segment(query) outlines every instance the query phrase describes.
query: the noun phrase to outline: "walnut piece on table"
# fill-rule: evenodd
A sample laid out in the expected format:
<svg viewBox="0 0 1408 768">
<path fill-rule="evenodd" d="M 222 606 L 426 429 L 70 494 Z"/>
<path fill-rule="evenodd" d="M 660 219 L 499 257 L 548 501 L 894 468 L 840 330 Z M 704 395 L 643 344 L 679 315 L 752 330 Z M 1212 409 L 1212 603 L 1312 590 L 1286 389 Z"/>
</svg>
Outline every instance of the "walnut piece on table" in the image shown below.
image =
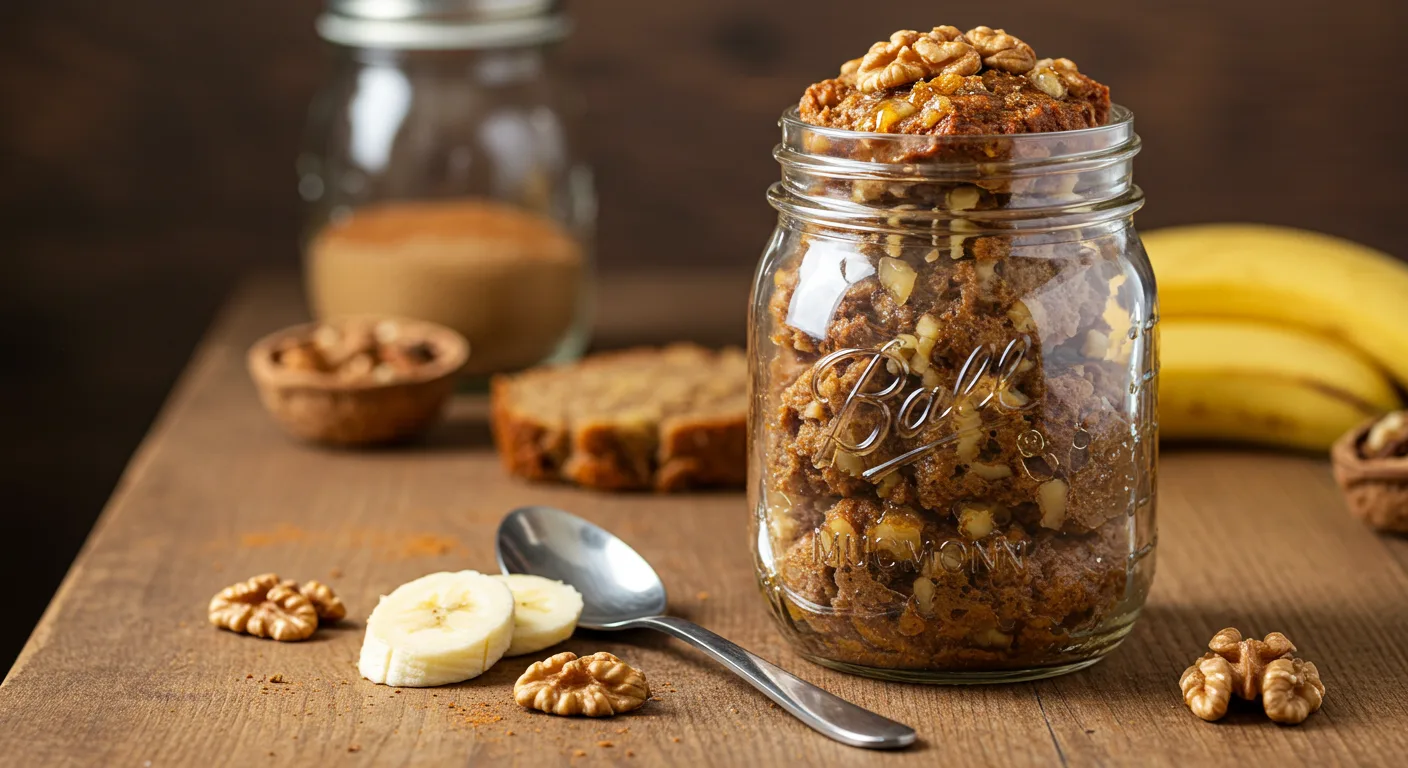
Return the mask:
<svg viewBox="0 0 1408 768">
<path fill-rule="evenodd" d="M 1180 679 L 1180 685 L 1185 702 L 1194 714 L 1207 721 L 1215 721 L 1226 714 L 1232 691 L 1232 672 L 1228 660 L 1210 652 L 1185 670 Z"/>
<path fill-rule="evenodd" d="M 291 579 L 283 583 L 296 589 L 310 601 L 314 607 L 320 623 L 334 623 L 346 617 L 346 607 L 329 586 L 317 580 L 311 580 L 306 582 L 299 588 Z"/>
<path fill-rule="evenodd" d="M 1299 724 L 1320 708 L 1326 690 L 1314 664 L 1298 659 L 1277 659 L 1267 665 L 1262 682 L 1262 694 L 1264 710 L 1271 720 L 1284 724 Z"/>
<path fill-rule="evenodd" d="M 1261 695 L 1264 711 L 1271 720 L 1284 724 L 1298 724 L 1319 709 L 1326 692 L 1315 664 L 1291 656 L 1296 648 L 1283 633 L 1271 632 L 1263 640 L 1245 639 L 1236 628 L 1227 628 L 1217 633 L 1209 643 L 1210 651 L 1183 672 L 1179 682 L 1184 700 L 1194 714 L 1207 721 L 1216 721 L 1226 714 L 1232 693 L 1249 701 Z"/>
<path fill-rule="evenodd" d="M 607 717 L 641 707 L 650 694 L 645 675 L 611 654 L 602 652 L 579 658 L 573 652 L 563 652 L 531 665 L 514 685 L 515 702 L 524 707 L 562 716 L 584 715 L 590 717 Z"/>
<path fill-rule="evenodd" d="M 283 584 L 277 575 L 271 573 L 257 576 L 224 589 L 212 599 L 209 605 L 209 620 L 213 625 L 235 632 L 282 641 L 296 641 L 308 638 L 316 630 L 318 619 L 317 612 L 311 601 L 295 589 Z"/>
</svg>

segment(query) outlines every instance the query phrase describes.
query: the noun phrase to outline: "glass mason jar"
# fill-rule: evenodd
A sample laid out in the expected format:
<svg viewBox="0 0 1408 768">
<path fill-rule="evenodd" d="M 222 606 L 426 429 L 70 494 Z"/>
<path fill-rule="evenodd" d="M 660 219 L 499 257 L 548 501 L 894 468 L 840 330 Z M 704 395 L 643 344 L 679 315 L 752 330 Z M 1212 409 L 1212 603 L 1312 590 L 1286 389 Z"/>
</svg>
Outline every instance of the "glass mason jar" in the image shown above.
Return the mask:
<svg viewBox="0 0 1408 768">
<path fill-rule="evenodd" d="M 303 254 L 308 296 L 315 316 L 387 314 L 433 321 L 460 331 L 472 344 L 466 372 L 473 377 L 579 356 L 587 341 L 595 200 L 591 176 L 571 129 L 570 88 L 555 71 L 547 48 L 565 35 L 568 26 L 556 0 L 330 0 L 318 32 L 335 45 L 336 69 L 310 109 L 306 148 L 298 160 L 299 190 L 309 207 Z"/>
<path fill-rule="evenodd" d="M 999 136 L 923 136 L 865 133 L 816 127 L 786 113 L 777 151 L 783 178 L 768 193 L 780 219 L 757 272 L 750 314 L 751 409 L 750 496 L 758 576 L 783 633 L 801 654 L 826 666 L 875 677 L 922 682 L 1014 681 L 1061 674 L 1095 663 L 1129 632 L 1147 593 L 1154 570 L 1157 320 L 1154 278 L 1131 219 L 1143 200 L 1130 172 L 1139 143 L 1129 111 L 1116 106 L 1107 126 L 1077 131 Z"/>
</svg>

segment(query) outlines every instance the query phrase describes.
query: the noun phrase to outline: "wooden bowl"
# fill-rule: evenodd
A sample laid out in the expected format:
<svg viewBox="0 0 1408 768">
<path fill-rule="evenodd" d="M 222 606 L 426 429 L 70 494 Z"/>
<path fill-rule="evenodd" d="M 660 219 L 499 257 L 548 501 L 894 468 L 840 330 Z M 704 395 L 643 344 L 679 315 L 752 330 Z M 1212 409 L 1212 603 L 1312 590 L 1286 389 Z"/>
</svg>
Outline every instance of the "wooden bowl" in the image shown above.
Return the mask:
<svg viewBox="0 0 1408 768">
<path fill-rule="evenodd" d="M 338 446 L 360 446 L 405 440 L 423 431 L 436 421 L 454 388 L 456 374 L 468 360 L 469 344 L 461 334 L 438 324 L 402 318 L 360 317 L 291 326 L 262 338 L 248 350 L 247 364 L 263 405 L 286 432 L 303 440 Z M 423 342 L 432 354 L 431 359 L 390 376 L 374 377 L 369 375 L 352 378 L 330 371 L 292 369 L 280 360 L 290 346 L 311 341 L 320 329 L 387 328 L 383 323 L 393 323 L 399 339 Z"/>
<path fill-rule="evenodd" d="M 1378 531 L 1408 535 L 1408 457 L 1395 456 L 1380 458 L 1365 457 L 1360 449 L 1370 430 L 1378 420 L 1377 417 L 1360 424 L 1340 438 L 1331 448 L 1332 472 L 1345 498 L 1347 506 L 1353 515 Z"/>
</svg>

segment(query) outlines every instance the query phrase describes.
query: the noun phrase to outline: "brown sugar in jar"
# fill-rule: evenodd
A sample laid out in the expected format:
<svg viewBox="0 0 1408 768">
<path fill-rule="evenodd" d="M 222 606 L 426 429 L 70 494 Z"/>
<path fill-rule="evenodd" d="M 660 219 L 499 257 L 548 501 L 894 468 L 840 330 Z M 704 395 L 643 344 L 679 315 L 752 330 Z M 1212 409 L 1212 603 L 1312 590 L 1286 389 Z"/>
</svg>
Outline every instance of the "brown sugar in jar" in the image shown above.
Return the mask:
<svg viewBox="0 0 1408 768">
<path fill-rule="evenodd" d="M 1108 90 L 1064 60 L 1044 60 L 1003 30 L 936 28 L 929 32 L 901 31 L 813 87 L 781 118 L 783 179 L 768 192 L 780 219 L 755 281 L 750 342 L 753 541 L 760 582 L 784 636 L 807 658 L 848 672 L 915 682 L 1001 682 L 1051 676 L 1093 664 L 1130 632 L 1153 575 L 1156 435 L 1157 314 L 1152 275 L 1131 219 L 1143 202 L 1130 170 L 1139 145 L 1128 110 L 1109 104 Z"/>
<path fill-rule="evenodd" d="M 319 318 L 369 314 L 411 317 L 445 325 L 463 334 L 472 345 L 465 373 L 478 376 L 528 367 L 554 356 L 579 352 L 584 340 L 586 265 L 582 246 L 560 224 L 523 209 L 484 199 L 464 199 L 388 202 L 363 206 L 315 233 L 307 249 L 307 287 L 312 309 Z"/>
</svg>

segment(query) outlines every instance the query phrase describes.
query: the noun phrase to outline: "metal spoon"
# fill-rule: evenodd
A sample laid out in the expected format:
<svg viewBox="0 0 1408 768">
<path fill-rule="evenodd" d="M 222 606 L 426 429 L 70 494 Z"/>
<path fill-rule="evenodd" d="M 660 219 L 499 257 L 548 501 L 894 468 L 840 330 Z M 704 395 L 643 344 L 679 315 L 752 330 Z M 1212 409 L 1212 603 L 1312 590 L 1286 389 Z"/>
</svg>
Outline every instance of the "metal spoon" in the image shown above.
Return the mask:
<svg viewBox="0 0 1408 768">
<path fill-rule="evenodd" d="M 579 517 L 554 508 L 535 506 L 516 509 L 503 520 L 497 533 L 497 557 L 503 572 L 537 575 L 570 584 L 582 594 L 585 606 L 578 625 L 591 630 L 656 629 L 693 645 L 740 676 L 807 725 L 833 739 L 852 746 L 879 749 L 907 747 L 916 741 L 915 730 L 845 701 L 793 675 L 716 634 L 689 621 L 664 615 L 667 601 L 664 585 L 649 564 L 623 541 L 603 529 Z"/>
</svg>

